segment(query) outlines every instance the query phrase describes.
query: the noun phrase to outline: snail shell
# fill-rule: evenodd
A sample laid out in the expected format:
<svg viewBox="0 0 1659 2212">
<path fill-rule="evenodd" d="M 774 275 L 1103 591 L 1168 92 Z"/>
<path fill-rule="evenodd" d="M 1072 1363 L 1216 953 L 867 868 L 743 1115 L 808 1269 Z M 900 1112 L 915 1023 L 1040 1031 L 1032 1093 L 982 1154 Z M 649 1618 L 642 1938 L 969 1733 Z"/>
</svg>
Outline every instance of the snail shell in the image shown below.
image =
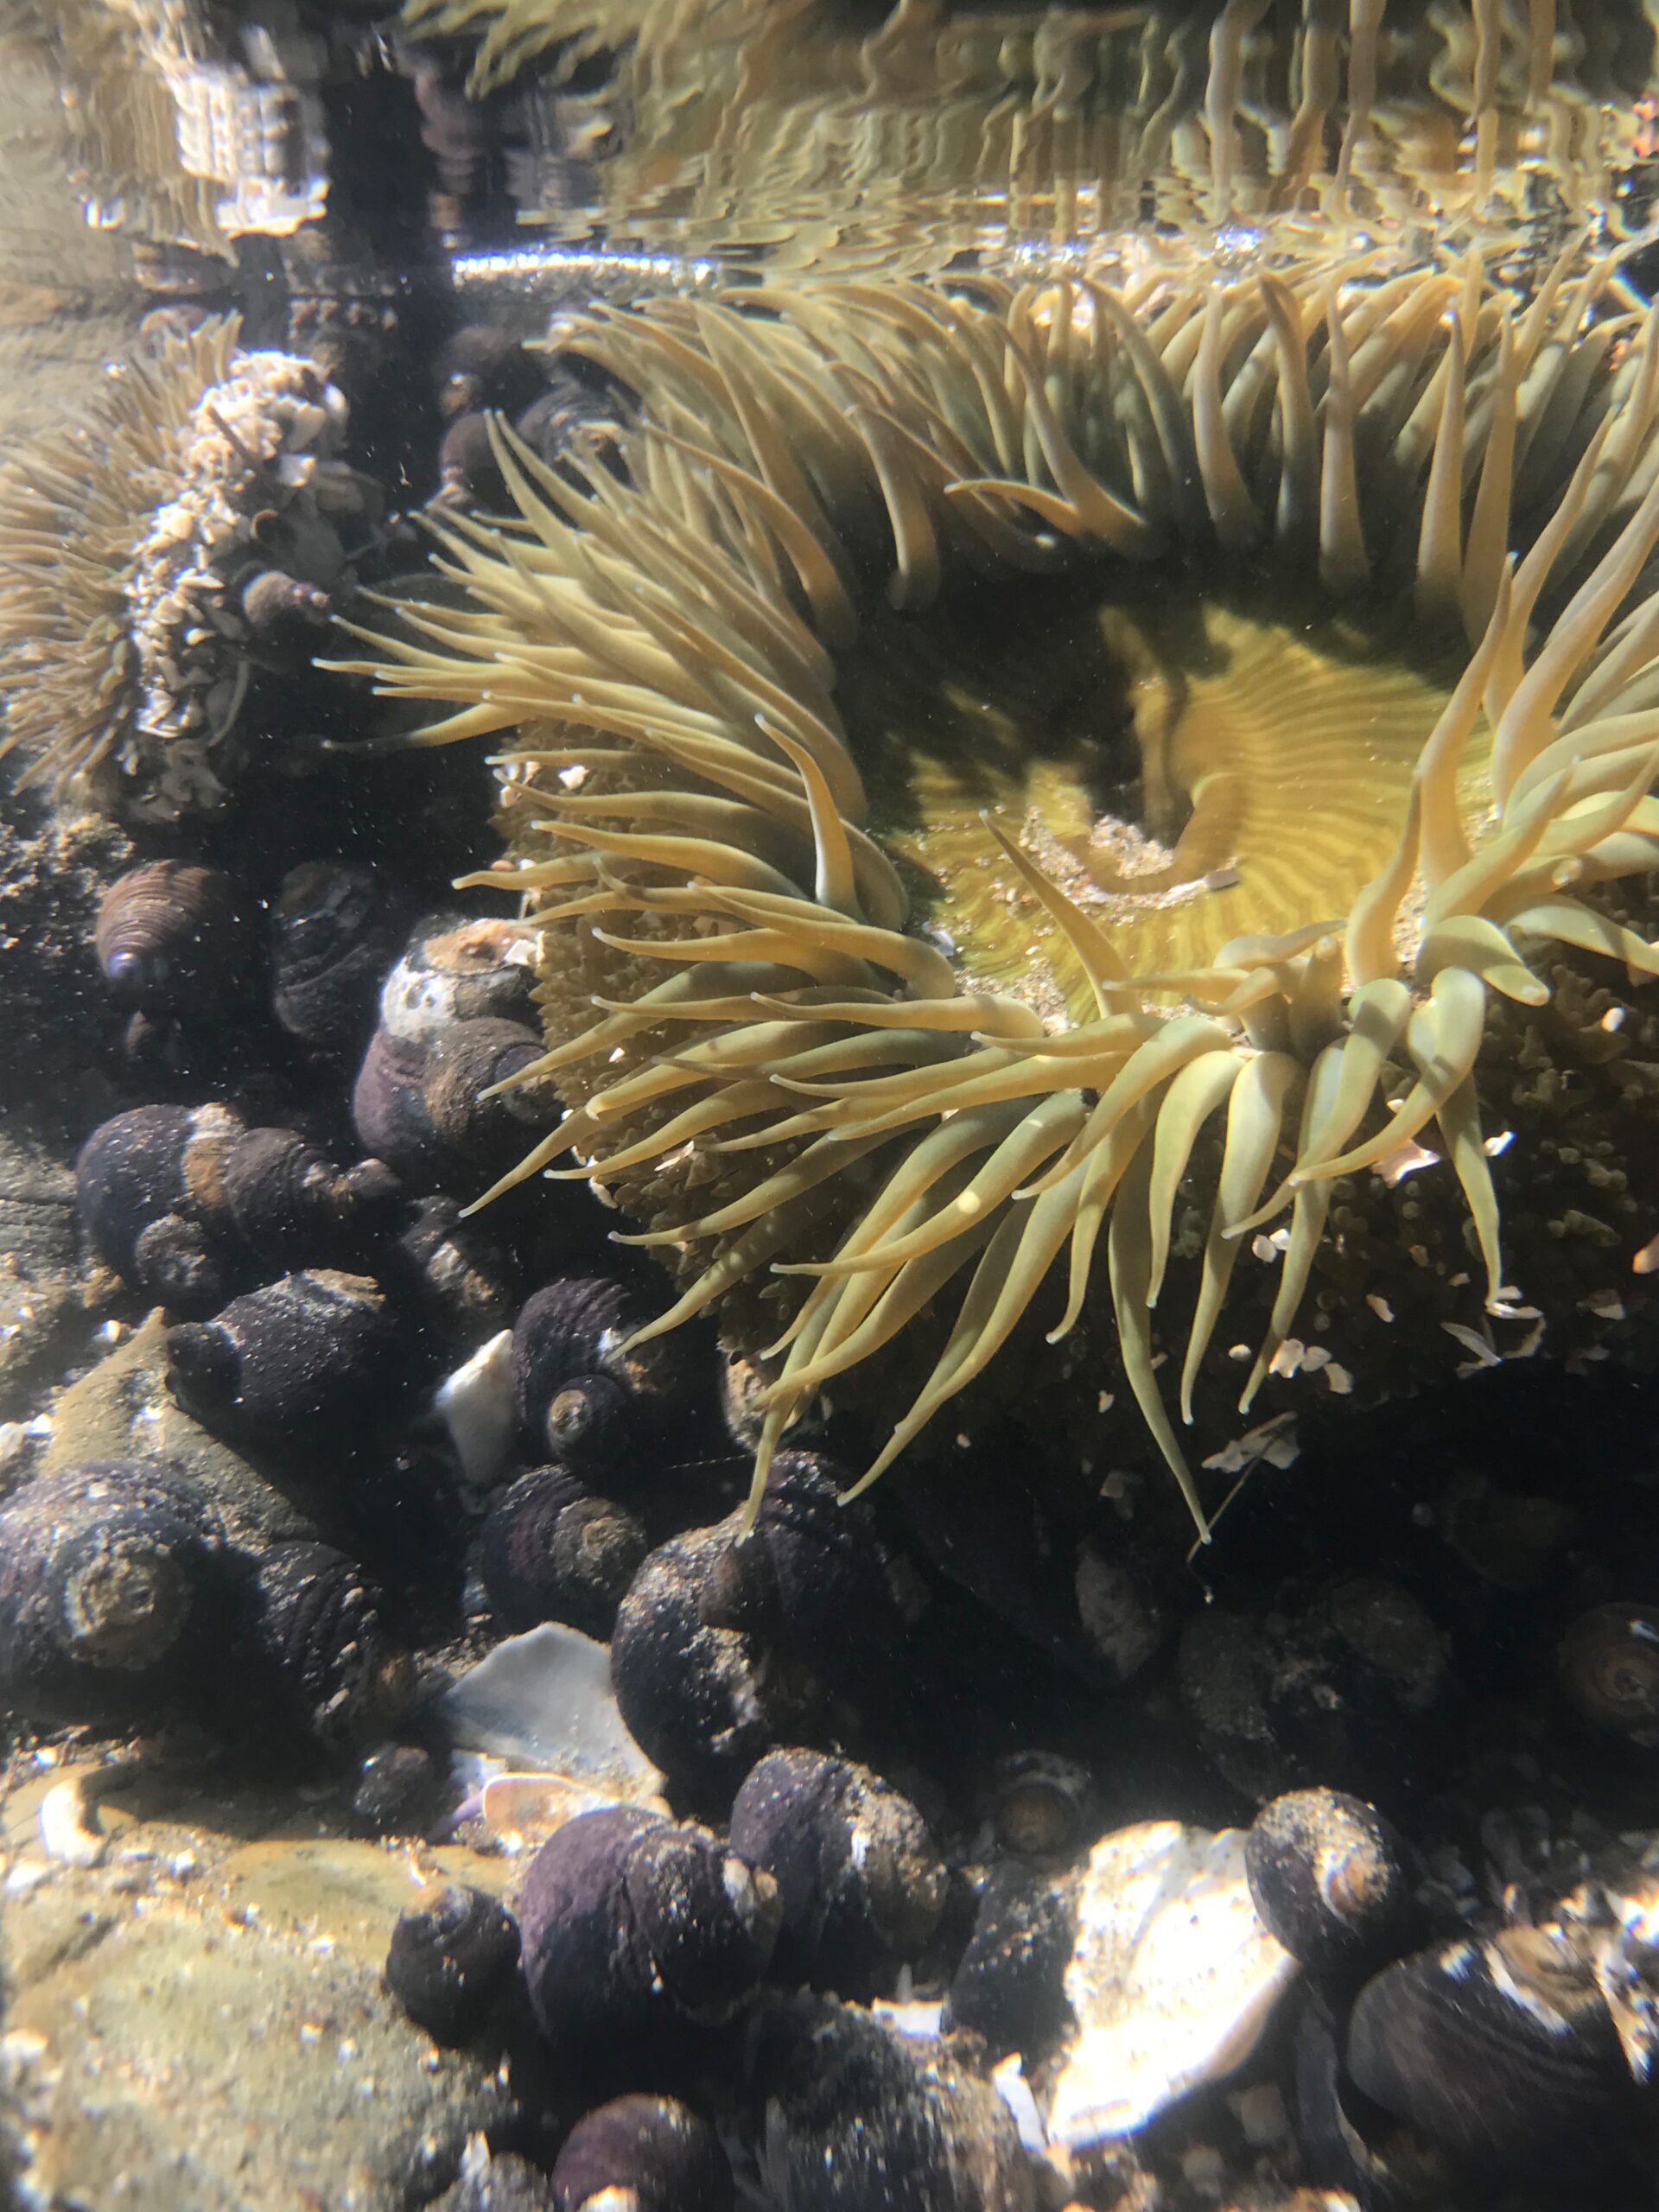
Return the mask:
<svg viewBox="0 0 1659 2212">
<path fill-rule="evenodd" d="M 981 1895 L 974 1929 L 950 1984 L 941 2020 L 945 2031 L 964 2027 L 982 2037 L 994 2060 L 1019 2050 L 1029 2068 L 1058 2043 L 1070 2020 L 1064 1975 L 1075 1944 L 1077 1913 L 1069 1888 L 1026 1867 L 1008 1863 L 992 1870 Z"/>
<path fill-rule="evenodd" d="M 105 979 L 124 1001 L 148 1011 L 206 1016 L 222 1011 L 241 996 L 248 981 L 250 940 L 233 883 L 219 869 L 170 860 L 147 863 L 125 873 L 109 887 L 99 907 L 94 931 L 94 949 Z"/>
<path fill-rule="evenodd" d="M 474 409 L 454 416 L 445 432 L 439 447 L 440 496 L 448 500 L 480 504 L 499 512 L 510 505 L 505 481 L 497 463 L 490 436 L 489 418 L 484 411 Z"/>
<path fill-rule="evenodd" d="M 1522 2173 L 1534 2167 L 1566 2171 L 1616 2164 L 1633 2151 L 1632 2117 L 1637 2092 L 1591 1964 L 1568 1930 L 1552 1925 L 1504 1929 L 1483 1944 L 1464 1940 L 1416 1954 L 1382 1970 L 1361 1990 L 1350 2018 L 1345 2056 L 1348 2073 L 1363 2094 L 1482 2170 Z"/>
<path fill-rule="evenodd" d="M 585 2113 L 567 2138 L 551 2171 L 556 2212 L 731 2212 L 736 2200 L 730 2165 L 712 2128 L 689 2107 L 672 2097 L 635 2094 L 615 2099 Z"/>
<path fill-rule="evenodd" d="M 240 589 L 240 607 L 254 642 L 267 647 L 297 649 L 305 643 L 307 633 L 327 621 L 332 611 L 329 594 L 319 587 L 276 569 L 257 571 Z"/>
<path fill-rule="evenodd" d="M 546 1126 L 550 1110 L 528 1090 L 516 1089 L 491 1098 L 482 1094 L 539 1058 L 543 1048 L 537 1034 L 524 1025 L 490 1017 L 454 1023 L 429 1038 L 410 1038 L 380 1027 L 372 1034 L 353 1091 L 353 1123 L 364 1145 L 418 1188 L 453 1182 L 474 1196 L 480 1177 L 504 1169 L 526 1151 L 534 1134 Z"/>
<path fill-rule="evenodd" d="M 1033 1859 L 1062 1859 L 1074 1851 L 1087 1833 L 1094 1809 L 1094 1794 L 1089 1771 L 1077 1763 L 1044 1751 L 1014 1753 L 998 1762 L 989 1778 L 990 1816 L 995 1843 L 1002 1851 Z"/>
<path fill-rule="evenodd" d="M 378 1595 L 355 1561 L 326 1544 L 292 1541 L 270 1545 L 257 1562 L 252 1625 L 253 1651 L 269 1684 L 268 1713 L 295 1732 L 335 1743 L 381 1732 L 400 1707 L 407 1686 L 404 1662 L 389 1650 L 380 1629 Z"/>
<path fill-rule="evenodd" d="M 1255 1907 L 1269 1932 L 1311 1973 L 1323 1976 L 1363 1974 L 1402 1950 L 1410 1939 L 1414 1910 L 1401 1839 L 1374 1808 L 1338 1791 L 1311 1789 L 1281 1795 L 1259 1812 L 1245 1842 L 1245 1871 Z"/>
<path fill-rule="evenodd" d="M 397 1345 L 384 1295 L 372 1279 L 328 1269 L 302 1270 L 232 1301 L 210 1322 L 177 1324 L 166 1333 L 169 1383 L 186 1410 L 215 1433 L 289 1446 L 319 1439 L 368 1410 L 393 1363 Z"/>
<path fill-rule="evenodd" d="M 221 1230 L 227 1216 L 223 1182 L 226 1161 L 244 1126 L 226 1108 L 155 1105 L 130 1109 L 98 1126 L 84 1141 L 76 1161 L 78 1211 L 94 1249 L 105 1264 L 164 1303 L 190 1311 L 210 1310 L 228 1289 L 232 1270 Z"/>
<path fill-rule="evenodd" d="M 565 1622 L 601 1642 L 610 1639 L 619 1603 L 650 1547 L 644 1529 L 633 1516 L 610 1500 L 590 1494 L 566 1469 L 548 1465 L 517 1480 L 489 1513 L 480 1531 L 478 1552 L 480 1575 L 492 1607 L 505 1627 L 516 1633 L 550 1620 Z"/>
<path fill-rule="evenodd" d="M 498 1901 L 473 1886 L 446 1886 L 428 1909 L 402 1913 L 393 1929 L 385 1969 L 386 1984 L 409 2016 L 442 2044 L 461 2043 L 477 2029 L 505 1993 L 518 1955 L 518 1930 L 512 1916 Z"/>
<path fill-rule="evenodd" d="M 344 1262 L 359 1256 L 376 1230 L 390 1226 L 401 1187 L 385 1163 L 369 1159 L 344 1172 L 291 1129 L 258 1128 L 234 1138 L 223 1161 L 223 1192 L 231 1219 L 244 1244 L 262 1264 L 290 1265 L 305 1261 Z"/>
<path fill-rule="evenodd" d="M 404 952 L 386 977 L 380 996 L 379 1024 L 397 1036 L 429 1044 L 461 1023 L 486 1019 L 534 1025 L 533 995 L 536 938 L 517 923 L 495 918 L 464 919 L 447 915 L 417 925 Z"/>
<path fill-rule="evenodd" d="M 781 1899 L 782 1927 L 773 1968 L 779 1978 L 804 1980 L 848 1994 L 874 1993 L 899 1963 L 918 1959 L 934 1934 L 945 1903 L 949 1879 L 922 1816 L 907 1798 L 867 1768 L 809 1750 L 788 1748 L 761 1758 L 738 1790 L 728 1828 L 733 1851 L 774 1877 Z"/>
<path fill-rule="evenodd" d="M 736 1631 L 708 1624 L 702 1607 L 710 1576 L 735 1539 L 735 1526 L 729 1522 L 673 1538 L 646 1556 L 619 1606 L 611 1642 L 612 1680 L 619 1707 L 630 1733 L 657 1766 L 688 1789 L 716 1796 L 728 1793 L 783 1732 L 798 1733 L 810 1691 L 775 1668 L 763 1668 L 748 1639 Z"/>
<path fill-rule="evenodd" d="M 92 1722 L 141 1710 L 174 1692 L 189 1688 L 200 1657 L 196 1633 L 211 1616 L 221 1541 L 217 1519 L 205 1496 L 188 1479 L 157 1468 L 111 1461 L 63 1471 L 25 1484 L 0 1509 L 0 1691 L 15 1708 L 39 1718 Z"/>
<path fill-rule="evenodd" d="M 318 860 L 295 867 L 284 878 L 271 907 L 269 939 L 273 1010 L 282 1028 L 303 1044 L 344 1060 L 361 1052 L 373 1026 L 379 993 L 405 926 L 400 902 L 377 870 L 361 862 Z"/>
<path fill-rule="evenodd" d="M 563 2049 L 581 2051 L 651 2031 L 726 2019 L 753 1993 L 770 1958 L 780 1917 L 776 1888 L 770 1877 L 750 1869 L 705 1828 L 666 1821 L 636 1808 L 617 1807 L 580 1815 L 559 1828 L 537 1854 L 525 1877 L 519 1905 L 524 1978 L 532 2007 L 545 2033 Z"/>
<path fill-rule="evenodd" d="M 819 1454 L 786 1450 L 775 1454 L 751 1535 L 713 1559 L 700 1603 L 705 1623 L 750 1635 L 761 1643 L 796 1655 L 829 1676 L 866 1663 L 893 1639 L 900 1625 L 870 1513 L 861 1503 L 842 1503 L 849 1478 L 835 1463 Z"/>
<path fill-rule="evenodd" d="M 1569 1627 L 1558 1649 L 1558 1669 L 1563 1689 L 1577 1712 L 1596 1727 L 1622 1735 L 1646 1749 L 1659 1747 L 1659 1608 L 1629 1603 L 1608 1603 L 1589 1609 Z"/>
</svg>

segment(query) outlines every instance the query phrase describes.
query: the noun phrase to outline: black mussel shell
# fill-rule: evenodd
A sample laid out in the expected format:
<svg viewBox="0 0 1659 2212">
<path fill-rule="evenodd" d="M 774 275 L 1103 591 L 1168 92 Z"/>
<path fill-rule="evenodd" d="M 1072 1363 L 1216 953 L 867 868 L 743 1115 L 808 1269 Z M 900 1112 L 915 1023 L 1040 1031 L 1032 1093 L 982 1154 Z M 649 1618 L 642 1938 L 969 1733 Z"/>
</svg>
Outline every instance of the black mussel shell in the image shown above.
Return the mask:
<svg viewBox="0 0 1659 2212">
<path fill-rule="evenodd" d="M 945 2031 L 963 2028 L 979 2035 L 994 2061 L 1017 2050 L 1029 2068 L 1058 2044 L 1071 2018 L 1063 1980 L 1077 1937 L 1075 1897 L 1070 1885 L 1012 1863 L 992 1870 L 981 1895 L 975 1925 L 947 1993 L 942 2020 Z"/>
<path fill-rule="evenodd" d="M 218 869 L 171 860 L 146 863 L 124 874 L 111 885 L 99 905 L 93 941 L 100 968 L 111 986 L 125 1002 L 151 1012 L 207 1017 L 223 1011 L 245 992 L 250 976 L 250 937 L 232 879 Z"/>
<path fill-rule="evenodd" d="M 864 2012 L 830 1998 L 800 1996 L 761 2005 L 747 2032 L 753 2094 L 765 2113 L 766 2180 L 774 2196 L 793 2212 L 1034 2212 L 1034 2182 L 1009 2111 L 994 2086 L 951 2044 L 901 2036 Z"/>
<path fill-rule="evenodd" d="M 1345 2050 L 1346 2070 L 1363 2094 L 1478 2170 L 1488 2172 L 1605 2173 L 1639 2155 L 1635 2128 L 1641 2099 L 1624 2059 L 1611 2014 L 1572 1932 L 1552 1926 L 1507 1929 L 1484 1943 L 1465 1940 L 1414 1954 L 1377 1974 L 1360 1992 L 1350 2017 Z"/>
<path fill-rule="evenodd" d="M 271 907 L 269 938 L 273 1009 L 280 1027 L 300 1042 L 334 1058 L 348 1059 L 362 1051 L 373 1025 L 380 988 L 401 941 L 406 919 L 400 899 L 375 869 L 362 862 L 327 860 L 302 863 L 286 874 Z"/>
<path fill-rule="evenodd" d="M 516 1480 L 493 1507 L 482 1525 L 478 1541 L 478 1566 L 489 1602 L 504 1626 L 516 1633 L 550 1620 L 565 1622 L 602 1641 L 608 1641 L 614 1625 L 617 1606 L 649 1548 L 644 1529 L 633 1516 L 610 1500 L 592 1495 L 563 1467 L 548 1465 Z"/>
<path fill-rule="evenodd" d="M 585 2113 L 567 2138 L 553 2168 L 554 2201 L 560 2212 L 733 2212 L 734 2187 L 728 2161 L 712 2128 L 689 2107 L 672 2097 L 635 2094 L 619 2097 Z"/>
<path fill-rule="evenodd" d="M 442 2044 L 461 2043 L 479 2028 L 505 1992 L 518 1955 L 518 1931 L 513 1918 L 498 1901 L 473 1886 L 447 1886 L 429 1907 L 401 1914 L 393 1930 L 385 1969 L 387 1986 L 408 2015 Z"/>
<path fill-rule="evenodd" d="M 118 1462 L 94 1464 L 38 1478 L 18 1489 L 0 1509 L 0 1694 L 13 1708 L 42 1719 L 93 1721 L 143 1711 L 156 1701 L 194 1689 L 203 1632 L 217 1620 L 221 1536 L 211 1504 L 191 1481 L 161 1468 Z"/>
<path fill-rule="evenodd" d="M 706 1829 L 675 1824 L 639 1808 L 619 1807 L 580 1815 L 559 1829 L 538 1851 L 525 1877 L 518 1908 L 525 1984 L 543 2031 L 573 2053 L 658 2030 L 725 2018 L 752 1993 L 766 1966 L 778 1924 L 779 1903 L 770 1878 L 750 1870 Z"/>
<path fill-rule="evenodd" d="M 1578 1617 L 1562 1637 L 1557 1655 L 1560 1683 L 1574 1710 L 1598 1730 L 1623 1736 L 1645 1749 L 1659 1748 L 1659 1608 L 1626 1602 L 1600 1604 Z"/>
<path fill-rule="evenodd" d="M 250 1628 L 255 1675 L 264 1690 L 266 1718 L 289 1733 L 335 1744 L 372 1738 L 395 1719 L 407 1695 L 408 1676 L 405 1660 L 389 1648 L 380 1624 L 378 1594 L 357 1562 L 327 1544 L 290 1540 L 269 1546 L 257 1562 Z"/>
<path fill-rule="evenodd" d="M 1402 1953 L 1411 1942 L 1416 1916 L 1403 1843 L 1391 1826 L 1371 1806 L 1340 1792 L 1317 1789 L 1287 1793 L 1270 1802 L 1257 1815 L 1245 1840 L 1245 1867 L 1253 1903 L 1268 1930 L 1313 1974 L 1325 1978 L 1362 1975 Z"/>
<path fill-rule="evenodd" d="M 739 1789 L 730 1815 L 730 1847 L 740 1857 L 771 1873 L 778 1885 L 784 1918 L 774 1963 L 774 1978 L 807 1981 L 853 1996 L 874 1994 L 899 1964 L 919 1957 L 939 1924 L 949 1880 L 922 1816 L 909 1800 L 867 1768 L 810 1750 L 787 1749 L 770 1753 L 755 1766 Z"/>
<path fill-rule="evenodd" d="M 761 1668 L 748 1639 L 734 1630 L 709 1625 L 703 1617 L 702 1599 L 710 1573 L 736 1537 L 729 1522 L 673 1538 L 646 1556 L 619 1607 L 611 1641 L 613 1684 L 625 1724 L 650 1758 L 686 1789 L 711 1796 L 726 1796 L 784 1732 L 798 1735 L 810 1703 L 812 1684 L 792 1682 L 778 1668 Z"/>
<path fill-rule="evenodd" d="M 169 1383 L 185 1408 L 215 1433 L 286 1446 L 323 1440 L 368 1412 L 395 1361 L 397 1338 L 384 1295 L 370 1278 L 326 1269 L 302 1270 L 232 1301 L 211 1322 L 176 1324 L 167 1334 Z"/>
</svg>

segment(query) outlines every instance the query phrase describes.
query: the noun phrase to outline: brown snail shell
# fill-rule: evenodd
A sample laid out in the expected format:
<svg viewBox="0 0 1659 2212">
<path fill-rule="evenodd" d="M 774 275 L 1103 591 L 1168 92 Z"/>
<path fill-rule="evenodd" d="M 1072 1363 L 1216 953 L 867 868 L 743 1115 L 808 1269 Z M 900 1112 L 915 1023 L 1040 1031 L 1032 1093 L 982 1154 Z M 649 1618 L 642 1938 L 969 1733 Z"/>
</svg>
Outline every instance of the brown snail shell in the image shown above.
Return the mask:
<svg viewBox="0 0 1659 2212">
<path fill-rule="evenodd" d="M 168 859 L 143 864 L 117 878 L 100 902 L 94 929 L 94 944 L 99 964 L 109 984 L 125 1002 L 149 1011 L 203 1016 L 220 1012 L 245 993 L 249 976 L 250 938 L 232 879 L 218 869 Z"/>
<path fill-rule="evenodd" d="M 1589 1609 L 1569 1627 L 1558 1649 L 1558 1669 L 1563 1689 L 1577 1712 L 1597 1728 L 1621 1735 L 1643 1748 L 1659 1747 L 1659 1608 L 1631 1603 L 1608 1603 Z"/>
</svg>

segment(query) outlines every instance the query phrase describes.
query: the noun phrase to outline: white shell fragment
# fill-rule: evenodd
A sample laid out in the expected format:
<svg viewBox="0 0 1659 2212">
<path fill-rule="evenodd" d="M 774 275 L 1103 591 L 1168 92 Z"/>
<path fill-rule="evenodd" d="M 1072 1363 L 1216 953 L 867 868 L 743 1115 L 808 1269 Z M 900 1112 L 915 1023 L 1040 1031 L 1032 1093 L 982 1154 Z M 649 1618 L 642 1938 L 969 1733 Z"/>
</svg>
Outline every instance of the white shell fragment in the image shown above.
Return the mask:
<svg viewBox="0 0 1659 2212">
<path fill-rule="evenodd" d="M 1243 1830 L 1214 1833 L 1166 1821 L 1140 1824 L 1103 1837 L 1091 1850 L 1079 1891 L 1077 1935 L 1064 1986 L 1079 2029 L 1054 2086 L 1047 2126 L 1052 2143 L 1075 2155 L 1134 2132 L 1196 2085 L 1227 2075 L 1249 2056 L 1277 2001 L 1297 1974 L 1296 1962 L 1257 1918 L 1245 1877 Z"/>
<path fill-rule="evenodd" d="M 466 1480 L 478 1489 L 489 1489 L 499 1484 L 508 1465 L 515 1425 L 512 1368 L 512 1331 L 505 1328 L 486 1342 L 438 1386 L 432 1402 L 448 1434 Z"/>
<path fill-rule="evenodd" d="M 644 1802 L 660 1794 L 664 1780 L 626 1730 L 611 1688 L 609 1649 L 567 1625 L 547 1624 L 505 1641 L 457 1681 L 433 1707 L 435 1719 L 452 1745 L 505 1758 L 516 1769 L 567 1777 L 608 1801 Z"/>
</svg>

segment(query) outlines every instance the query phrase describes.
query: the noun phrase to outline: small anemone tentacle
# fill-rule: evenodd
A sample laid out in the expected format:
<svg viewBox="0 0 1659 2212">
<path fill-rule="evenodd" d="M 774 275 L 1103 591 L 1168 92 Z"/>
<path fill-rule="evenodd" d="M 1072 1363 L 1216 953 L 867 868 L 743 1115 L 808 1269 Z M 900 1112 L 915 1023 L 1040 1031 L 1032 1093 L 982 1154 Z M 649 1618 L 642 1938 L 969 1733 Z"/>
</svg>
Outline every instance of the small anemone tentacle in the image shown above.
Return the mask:
<svg viewBox="0 0 1659 2212">
<path fill-rule="evenodd" d="M 1314 266 L 1244 280 L 1175 264 L 1133 284 L 861 282 L 596 310 L 564 340 L 647 398 L 623 442 L 624 471 L 572 489 L 497 431 L 517 518 L 443 528 L 443 562 L 468 598 L 342 665 L 454 710 L 438 734 L 501 728 L 516 864 L 498 880 L 540 906 L 546 1054 L 523 1078 L 552 1078 L 573 1110 L 521 1174 L 557 1157 L 611 1191 L 688 1285 L 651 1334 L 713 1306 L 770 1368 L 759 1468 L 820 1391 L 921 1331 L 928 1364 L 864 1478 L 873 1479 L 1027 1332 L 1061 1342 L 1097 1310 L 1110 1318 L 1122 1374 L 1203 1534 L 1207 1521 L 1157 1373 L 1187 1301 L 1175 1404 L 1189 1426 L 1249 1233 L 1288 1210 L 1276 1287 L 1240 1402 L 1262 1389 L 1338 1232 L 1338 1189 L 1435 1132 L 1465 1206 L 1490 1305 L 1507 1294 L 1478 1086 L 1493 1009 L 1548 1006 L 1552 945 L 1659 973 L 1659 952 L 1598 895 L 1659 868 L 1659 619 L 1643 579 L 1659 531 L 1659 324 L 1632 334 L 1611 309 L 1611 260 L 1562 259 L 1529 302 L 1469 258 L 1459 270 Z M 1125 766 L 1078 718 L 1117 687 L 1143 812 L 1113 812 Z"/>
</svg>

